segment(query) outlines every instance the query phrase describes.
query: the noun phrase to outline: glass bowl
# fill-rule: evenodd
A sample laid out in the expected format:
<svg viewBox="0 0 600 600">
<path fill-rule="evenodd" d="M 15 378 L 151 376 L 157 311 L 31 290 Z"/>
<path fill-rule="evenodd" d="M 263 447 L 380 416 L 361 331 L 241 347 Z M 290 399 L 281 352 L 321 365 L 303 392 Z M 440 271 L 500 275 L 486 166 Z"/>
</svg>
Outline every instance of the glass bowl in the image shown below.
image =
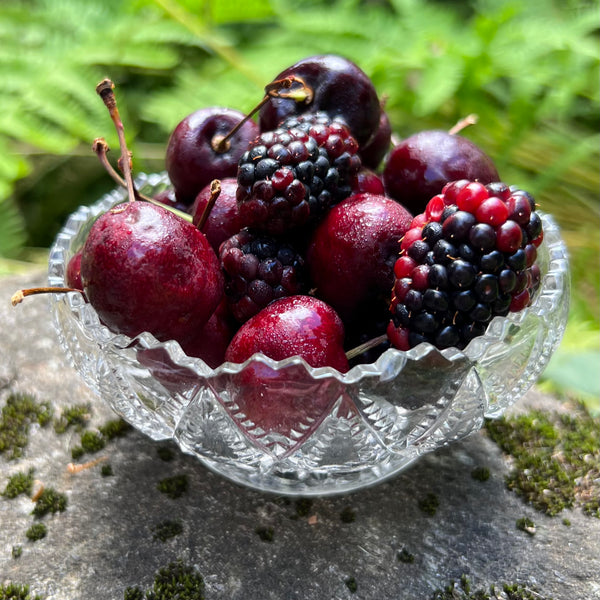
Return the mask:
<svg viewBox="0 0 600 600">
<path fill-rule="evenodd" d="M 569 308 L 569 278 L 567 253 L 557 225 L 549 215 L 542 214 L 545 237 L 537 252 L 542 280 L 531 305 L 520 312 L 492 320 L 485 334 L 471 341 L 464 351 L 452 349 L 439 350 L 427 343 L 405 352 L 389 348 L 374 363 L 357 365 L 344 375 L 331 368 L 311 368 L 299 356 L 276 362 L 258 353 L 242 364 L 225 363 L 213 370 L 199 359 L 186 356 L 176 341 L 160 342 L 147 332 L 133 339 L 113 333 L 100 323 L 97 313 L 79 293 L 51 294 L 51 311 L 62 349 L 88 385 L 124 419 L 153 440 L 174 440 L 182 451 L 196 456 L 206 467 L 240 484 L 275 494 L 306 496 L 338 494 L 370 486 L 399 472 L 423 455 L 480 429 L 485 419 L 499 416 L 535 383 L 563 336 Z M 75 210 L 56 239 L 49 256 L 49 284 L 63 287 L 68 260 L 81 246 L 95 217 L 126 198 L 126 191 L 117 188 L 93 205 Z M 257 401 L 266 399 L 294 417 L 263 429 L 252 420 Z M 165 174 L 138 176 L 137 188 L 148 196 L 170 185 Z"/>
</svg>

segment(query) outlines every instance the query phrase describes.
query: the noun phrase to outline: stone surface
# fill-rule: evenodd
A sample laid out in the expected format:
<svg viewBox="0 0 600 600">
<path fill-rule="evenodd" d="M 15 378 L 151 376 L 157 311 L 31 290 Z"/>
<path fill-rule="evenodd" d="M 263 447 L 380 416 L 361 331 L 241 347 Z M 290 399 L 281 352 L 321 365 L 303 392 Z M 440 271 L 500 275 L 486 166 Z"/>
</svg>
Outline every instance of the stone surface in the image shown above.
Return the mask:
<svg viewBox="0 0 600 600">
<path fill-rule="evenodd" d="M 349 495 L 311 500 L 307 514 L 301 514 L 295 501 L 248 490 L 224 480 L 172 446 L 174 459 L 166 463 L 156 452 L 166 444 L 153 442 L 135 431 L 112 441 L 97 455 L 111 464 L 114 476 L 102 477 L 99 464 L 74 474 L 66 470 L 79 434 L 57 435 L 51 427 L 31 429 L 30 440 L 23 457 L 12 461 L 0 454 L 0 492 L 11 474 L 34 468 L 36 480 L 68 496 L 67 511 L 42 518 L 49 531 L 44 539 L 30 543 L 24 533 L 33 522 L 31 499 L 21 496 L 12 500 L 0 498 L 0 582 L 27 584 L 45 600 L 117 600 L 129 585 L 149 589 L 159 568 L 178 558 L 197 568 L 206 581 L 206 599 L 408 599 L 425 600 L 466 573 L 473 589 L 488 588 L 491 584 L 520 583 L 535 588 L 542 598 L 560 600 L 600 600 L 600 521 L 573 510 L 555 518 L 540 514 L 505 488 L 504 477 L 510 465 L 483 431 L 424 458 L 408 470 L 381 485 Z M 91 428 L 115 417 L 102 400 L 92 395 L 62 355 L 50 321 L 47 298 L 29 298 L 17 307 L 10 306 L 10 296 L 17 289 L 44 282 L 43 272 L 0 280 L 0 408 L 10 393 L 22 391 L 53 403 L 55 410 L 84 401 L 92 404 Z M 158 491 L 157 485 L 164 477 L 186 474 L 189 484 L 187 492 L 175 500 Z M 164 542 L 155 539 L 155 527 L 167 520 L 180 520 L 184 532 Z M 551 405 L 557 401 L 532 390 L 515 408 Z M 425 514 L 418 503 L 429 494 L 436 494 L 440 504 L 434 515 Z M 534 537 L 516 528 L 516 520 L 528 516 L 537 525 Z M 470 475 L 475 467 L 488 467 L 491 477 L 480 482 Z M 272 541 L 266 541 L 256 532 L 260 527 L 273 528 Z M 400 561 L 397 554 L 404 549 L 415 557 L 412 563 Z M 22 555 L 14 559 L 12 548 L 21 545 Z M 357 583 L 354 593 L 346 583 L 350 577 Z"/>
</svg>

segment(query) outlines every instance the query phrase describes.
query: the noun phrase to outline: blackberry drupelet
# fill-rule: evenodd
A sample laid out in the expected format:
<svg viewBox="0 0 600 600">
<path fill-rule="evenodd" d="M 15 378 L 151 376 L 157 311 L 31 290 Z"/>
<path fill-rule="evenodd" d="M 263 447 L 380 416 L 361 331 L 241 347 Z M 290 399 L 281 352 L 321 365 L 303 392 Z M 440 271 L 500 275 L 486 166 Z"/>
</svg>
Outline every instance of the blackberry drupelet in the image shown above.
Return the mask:
<svg viewBox="0 0 600 600">
<path fill-rule="evenodd" d="M 413 226 L 402 242 L 400 255 L 395 264 L 395 281 L 390 308 L 392 315 L 387 332 L 392 345 L 404 351 L 422 342 L 429 342 L 441 349 L 448 347 L 463 349 L 474 337 L 484 334 L 488 324 L 496 316 L 505 316 L 511 311 L 519 311 L 530 303 L 532 295 L 539 285 L 540 273 L 536 260 L 538 247 L 543 239 L 542 223 L 530 194 L 498 182 L 487 185 L 463 180 L 447 184 L 441 194 L 432 198 L 423 215 L 415 217 Z"/>
<path fill-rule="evenodd" d="M 276 235 L 317 220 L 330 208 L 352 193 L 351 183 L 362 165 L 357 154 L 358 145 L 343 123 L 331 120 L 325 113 L 310 113 L 285 120 L 278 129 L 262 133 L 251 145 L 239 162 L 237 179 L 238 183 L 237 200 L 241 219 L 244 226 L 255 228 Z"/>
<path fill-rule="evenodd" d="M 225 241 L 220 248 L 219 257 L 225 277 L 225 295 L 232 314 L 239 322 L 244 322 L 275 299 L 307 292 L 304 258 L 292 246 L 268 235 L 251 231 L 245 228 Z"/>
</svg>

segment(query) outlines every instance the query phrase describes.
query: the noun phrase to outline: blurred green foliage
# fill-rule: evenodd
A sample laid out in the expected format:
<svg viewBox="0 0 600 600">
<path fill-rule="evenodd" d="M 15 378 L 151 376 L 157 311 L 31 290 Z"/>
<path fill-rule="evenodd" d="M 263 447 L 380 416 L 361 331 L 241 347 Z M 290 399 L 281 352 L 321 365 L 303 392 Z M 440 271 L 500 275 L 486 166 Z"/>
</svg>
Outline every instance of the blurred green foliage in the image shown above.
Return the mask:
<svg viewBox="0 0 600 600">
<path fill-rule="evenodd" d="M 283 69 L 302 57 L 319 53 L 340 53 L 357 62 L 372 78 L 385 103 L 398 138 L 425 128 L 449 128 L 468 113 L 478 114 L 479 123 L 463 132 L 494 158 L 503 180 L 532 191 L 543 210 L 553 213 L 561 225 L 571 256 L 573 280 L 572 316 L 564 346 L 568 351 L 591 350 L 599 361 L 600 302 L 599 101 L 599 33 L 598 2 L 581 0 L 452 0 L 85 0 L 4 0 L 0 9 L 0 271 L 13 270 L 36 255 L 34 247 L 47 248 L 69 213 L 78 205 L 90 203 L 113 186 L 90 149 L 94 137 L 104 136 L 112 148 L 119 148 L 110 120 L 93 87 L 105 75 L 113 79 L 137 170 L 162 171 L 165 147 L 170 131 L 185 115 L 202 106 L 222 105 L 248 112 L 261 98 L 264 85 Z"/>
</svg>

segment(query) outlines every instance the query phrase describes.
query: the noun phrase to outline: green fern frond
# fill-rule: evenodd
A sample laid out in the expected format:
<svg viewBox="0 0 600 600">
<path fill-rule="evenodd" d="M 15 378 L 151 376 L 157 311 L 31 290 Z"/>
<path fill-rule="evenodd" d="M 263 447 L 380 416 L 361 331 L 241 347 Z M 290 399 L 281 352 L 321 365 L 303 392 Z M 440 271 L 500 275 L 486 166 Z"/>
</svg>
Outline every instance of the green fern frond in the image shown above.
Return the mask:
<svg viewBox="0 0 600 600">
<path fill-rule="evenodd" d="M 22 247 L 25 241 L 24 226 L 23 218 L 17 206 L 7 197 L 3 198 L 0 194 L 0 256 L 14 256 Z M 0 192 L 3 191 L 0 185 Z"/>
</svg>

